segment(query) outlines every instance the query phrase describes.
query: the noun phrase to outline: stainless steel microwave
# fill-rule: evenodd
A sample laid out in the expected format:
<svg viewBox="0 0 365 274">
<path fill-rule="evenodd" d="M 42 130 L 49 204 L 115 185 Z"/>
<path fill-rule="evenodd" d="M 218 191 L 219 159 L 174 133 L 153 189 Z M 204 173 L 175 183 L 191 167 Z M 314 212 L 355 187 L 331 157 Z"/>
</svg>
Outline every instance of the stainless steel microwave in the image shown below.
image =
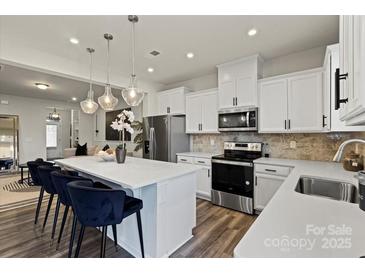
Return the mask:
<svg viewBox="0 0 365 274">
<path fill-rule="evenodd" d="M 257 108 L 241 108 L 239 109 L 232 109 L 222 110 L 218 112 L 218 125 L 219 131 L 257 131 L 258 127 Z"/>
</svg>

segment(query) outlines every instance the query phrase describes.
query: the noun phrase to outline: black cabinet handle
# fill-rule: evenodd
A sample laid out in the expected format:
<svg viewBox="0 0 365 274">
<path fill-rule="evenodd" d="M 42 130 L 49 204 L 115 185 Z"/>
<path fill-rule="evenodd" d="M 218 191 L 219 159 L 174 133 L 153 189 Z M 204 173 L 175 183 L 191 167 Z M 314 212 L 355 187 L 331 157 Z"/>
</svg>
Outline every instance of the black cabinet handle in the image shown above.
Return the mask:
<svg viewBox="0 0 365 274">
<path fill-rule="evenodd" d="M 180 161 L 182 161 L 186 162 L 188 160 L 184 159 L 180 159 Z"/>
<path fill-rule="evenodd" d="M 348 101 L 348 98 L 341 99 L 340 96 L 340 80 L 346 80 L 348 76 L 348 73 L 342 74 L 340 74 L 340 71 L 338 67 L 335 72 L 335 110 L 337 110 L 340 108 L 340 104 L 349 102 Z"/>
<path fill-rule="evenodd" d="M 265 169 L 265 171 L 270 172 L 277 172 L 277 170 L 271 169 Z"/>
<path fill-rule="evenodd" d="M 287 128 L 287 120 L 284 120 L 284 127 L 286 131 Z"/>
<path fill-rule="evenodd" d="M 235 106 L 235 97 L 231 98 L 233 99 L 233 106 Z"/>
<path fill-rule="evenodd" d="M 288 129 L 292 128 L 291 127 L 291 121 L 292 120 L 288 119 Z"/>
<path fill-rule="evenodd" d="M 326 123 L 325 120 L 327 117 L 326 115 L 323 115 L 322 118 L 322 126 L 324 127 L 328 125 Z"/>
<path fill-rule="evenodd" d="M 199 163 L 206 163 L 203 161 L 199 161 L 201 160 L 197 161 Z"/>
<path fill-rule="evenodd" d="M 210 176 L 210 169 L 208 169 L 208 179 Z"/>
</svg>

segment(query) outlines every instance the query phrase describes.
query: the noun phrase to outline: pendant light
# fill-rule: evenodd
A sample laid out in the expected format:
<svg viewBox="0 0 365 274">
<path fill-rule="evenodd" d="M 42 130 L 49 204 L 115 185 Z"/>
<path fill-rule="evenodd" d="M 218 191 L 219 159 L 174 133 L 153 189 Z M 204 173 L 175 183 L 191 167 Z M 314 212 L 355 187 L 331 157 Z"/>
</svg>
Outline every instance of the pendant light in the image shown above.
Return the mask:
<svg viewBox="0 0 365 274">
<path fill-rule="evenodd" d="M 144 95 L 143 91 L 140 90 L 137 86 L 137 81 L 135 71 L 135 25 L 138 21 L 138 16 L 134 15 L 130 15 L 129 14 L 128 19 L 132 24 L 132 45 L 131 49 L 132 53 L 132 73 L 130 78 L 130 82 L 128 88 L 123 89 L 122 92 L 122 96 L 123 98 L 129 106 L 136 106 L 140 104 L 142 102 Z"/>
<path fill-rule="evenodd" d="M 53 112 L 49 113 L 48 120 L 55 121 L 60 121 L 60 117 L 61 118 L 59 113 L 56 111 L 56 107 L 54 107 Z"/>
<path fill-rule="evenodd" d="M 88 94 L 86 99 L 81 102 L 80 101 L 80 106 L 83 112 L 89 114 L 93 114 L 98 109 L 98 105 L 94 100 L 94 92 L 92 88 L 92 64 L 93 66 L 92 59 L 92 54 L 96 51 L 92 48 L 86 48 L 87 52 L 89 52 L 90 56 L 90 78 L 89 89 Z"/>
<path fill-rule="evenodd" d="M 117 98 L 113 96 L 109 80 L 110 60 L 110 42 L 113 38 L 114 37 L 110 34 L 106 33 L 105 35 L 104 33 L 104 37 L 107 41 L 107 81 L 104 94 L 100 97 L 99 96 L 98 101 L 100 105 L 104 110 L 109 111 L 114 110 L 114 109 L 118 103 L 118 99 Z"/>
</svg>

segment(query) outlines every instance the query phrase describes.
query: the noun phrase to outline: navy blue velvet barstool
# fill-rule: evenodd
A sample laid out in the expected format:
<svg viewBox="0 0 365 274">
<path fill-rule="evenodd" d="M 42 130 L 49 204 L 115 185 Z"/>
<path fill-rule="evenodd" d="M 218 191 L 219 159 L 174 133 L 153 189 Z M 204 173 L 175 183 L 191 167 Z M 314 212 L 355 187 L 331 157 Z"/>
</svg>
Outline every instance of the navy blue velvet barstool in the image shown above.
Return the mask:
<svg viewBox="0 0 365 274">
<path fill-rule="evenodd" d="M 44 190 L 44 186 L 43 186 L 41 181 L 40 181 L 37 168 L 42 165 L 45 166 L 52 166 L 55 164 L 53 163 L 44 161 L 41 159 L 36 159 L 35 161 L 31 161 L 27 162 L 28 169 L 32 179 L 32 184 L 41 187 L 36 212 L 35 218 L 35 222 L 33 223 L 37 224 L 38 219 L 42 201 L 43 200 Z"/>
<path fill-rule="evenodd" d="M 44 187 L 44 190 L 50 195 L 46 213 L 43 225 L 43 231 L 46 225 L 49 213 L 53 200 L 55 194 L 56 196 L 57 194 L 57 202 L 55 212 L 53 225 L 52 230 L 52 234 L 51 239 L 55 238 L 54 237 L 57 222 L 60 205 L 60 195 L 58 195 L 57 191 L 53 184 L 51 176 L 51 172 L 56 171 L 60 171 L 61 169 L 60 167 L 56 166 L 46 166 L 42 165 L 38 167 L 38 172 L 39 178 L 41 182 Z"/>
<path fill-rule="evenodd" d="M 81 228 L 75 255 L 75 257 L 78 257 L 83 239 L 85 227 L 102 227 L 102 240 L 100 257 L 105 257 L 106 242 L 107 226 L 112 225 L 115 244 L 117 241 L 116 225 L 121 223 L 124 219 L 136 212 L 142 257 L 144 257 L 143 235 L 140 211 L 143 207 L 143 201 L 133 197 L 127 196 L 124 190 L 117 188 L 112 188 L 97 182 L 75 181 L 68 184 L 68 188 L 71 198 L 74 210 L 78 220 L 81 224 Z"/>
<path fill-rule="evenodd" d="M 64 214 L 62 220 L 61 226 L 57 243 L 58 244 L 60 243 L 63 233 L 64 228 L 67 218 L 68 212 L 70 207 L 73 208 L 72 201 L 68 191 L 67 186 L 70 182 L 75 181 L 83 181 L 92 182 L 91 180 L 77 175 L 78 173 L 73 171 L 64 170 L 58 171 L 51 172 L 51 176 L 53 184 L 56 189 L 60 199 L 60 201 L 65 207 Z M 70 249 L 68 256 L 71 258 L 74 239 L 74 236 L 71 232 Z M 76 230 L 77 221 L 75 211 L 74 213 L 72 227 L 72 231 Z"/>
</svg>

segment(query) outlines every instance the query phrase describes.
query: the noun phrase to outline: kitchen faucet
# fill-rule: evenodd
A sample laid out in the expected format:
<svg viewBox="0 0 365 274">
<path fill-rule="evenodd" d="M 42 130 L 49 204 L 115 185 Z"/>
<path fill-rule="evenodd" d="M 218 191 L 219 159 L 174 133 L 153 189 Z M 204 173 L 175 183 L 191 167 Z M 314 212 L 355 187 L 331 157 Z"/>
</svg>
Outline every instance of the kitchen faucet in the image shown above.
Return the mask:
<svg viewBox="0 0 365 274">
<path fill-rule="evenodd" d="M 365 145 L 365 140 L 361 139 L 351 139 L 344 141 L 339 147 L 337 152 L 336 153 L 333 159 L 334 162 L 340 162 L 342 158 L 344 148 L 349 144 L 352 143 L 364 143 Z"/>
</svg>

